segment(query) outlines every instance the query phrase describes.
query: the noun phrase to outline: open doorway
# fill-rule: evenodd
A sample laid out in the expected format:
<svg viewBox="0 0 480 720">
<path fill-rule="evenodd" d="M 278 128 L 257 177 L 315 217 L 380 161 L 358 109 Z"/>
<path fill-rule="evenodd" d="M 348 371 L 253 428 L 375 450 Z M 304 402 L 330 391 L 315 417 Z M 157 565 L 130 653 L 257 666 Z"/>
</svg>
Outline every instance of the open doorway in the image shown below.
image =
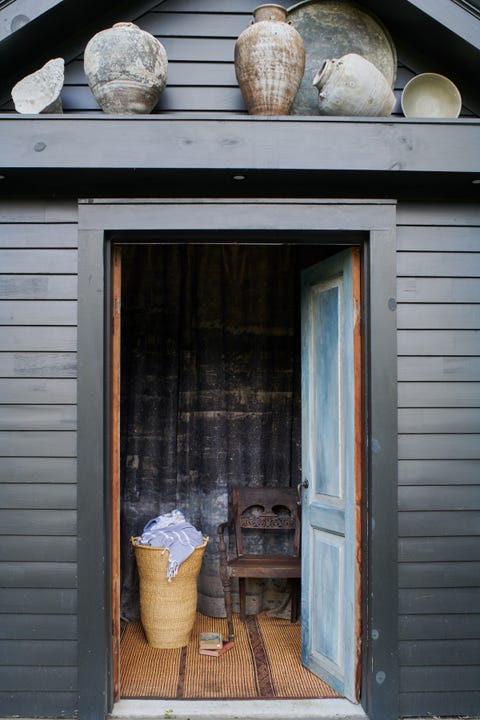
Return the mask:
<svg viewBox="0 0 480 720">
<path fill-rule="evenodd" d="M 229 484 L 295 486 L 302 481 L 301 462 L 301 271 L 339 252 L 339 246 L 288 244 L 250 245 L 245 243 L 165 244 L 115 246 L 113 282 L 114 300 L 113 385 L 112 403 L 114 468 L 118 462 L 119 476 L 112 505 L 119 518 L 118 548 L 113 548 L 114 615 L 118 618 L 115 632 L 120 636 L 122 622 L 138 623 L 138 590 L 130 541 L 150 518 L 177 507 L 212 540 L 199 578 L 199 609 L 204 617 L 217 618 L 224 614 L 223 595 L 219 579 L 216 549 L 216 526 L 226 518 Z M 281 620 L 288 615 L 289 587 L 250 587 L 248 612 L 268 614 Z M 121 648 L 117 648 L 117 697 L 122 696 Z M 194 697 L 212 697 L 203 682 L 203 694 Z M 336 696 L 328 685 L 322 696 Z M 139 696 L 147 695 L 140 687 Z"/>
</svg>

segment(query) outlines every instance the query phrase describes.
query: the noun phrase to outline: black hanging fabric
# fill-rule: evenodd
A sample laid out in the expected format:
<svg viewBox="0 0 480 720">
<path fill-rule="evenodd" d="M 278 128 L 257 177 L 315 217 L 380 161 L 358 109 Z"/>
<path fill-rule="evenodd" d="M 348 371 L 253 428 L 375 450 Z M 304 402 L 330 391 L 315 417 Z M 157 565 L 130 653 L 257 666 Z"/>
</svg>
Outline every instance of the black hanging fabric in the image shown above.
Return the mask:
<svg viewBox="0 0 480 720">
<path fill-rule="evenodd" d="M 199 579 L 199 610 L 211 616 L 224 616 L 223 594 L 219 578 L 217 526 L 227 518 L 228 490 L 232 483 L 250 486 L 295 486 L 300 480 L 300 392 L 299 381 L 298 262 L 292 246 L 248 246 L 240 244 L 125 245 L 122 252 L 122 351 L 121 362 L 122 408 L 121 511 L 122 616 L 128 620 L 138 619 L 138 585 L 135 562 L 129 539 L 138 534 L 149 519 L 178 507 L 192 524 L 210 538 Z"/>
</svg>

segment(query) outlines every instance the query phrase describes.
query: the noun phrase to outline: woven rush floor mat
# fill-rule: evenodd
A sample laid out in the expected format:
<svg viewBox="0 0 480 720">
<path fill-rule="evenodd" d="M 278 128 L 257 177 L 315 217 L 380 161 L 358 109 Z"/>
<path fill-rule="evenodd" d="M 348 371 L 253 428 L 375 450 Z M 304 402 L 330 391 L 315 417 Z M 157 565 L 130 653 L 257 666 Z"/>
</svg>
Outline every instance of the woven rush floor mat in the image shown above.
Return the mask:
<svg viewBox="0 0 480 720">
<path fill-rule="evenodd" d="M 325 698 L 338 697 L 334 690 L 302 666 L 300 660 L 300 624 L 269 617 L 264 613 L 258 616 L 249 616 L 246 623 L 240 623 L 238 616 L 234 614 L 235 646 L 219 657 L 203 656 L 198 651 L 200 632 L 226 632 L 226 622 L 221 619 L 207 617 L 197 612 L 191 640 L 187 647 L 176 649 L 154 649 L 147 644 L 140 622 L 127 625 L 122 635 L 120 663 L 121 671 L 121 698 L 206 699 L 299 698 Z"/>
</svg>

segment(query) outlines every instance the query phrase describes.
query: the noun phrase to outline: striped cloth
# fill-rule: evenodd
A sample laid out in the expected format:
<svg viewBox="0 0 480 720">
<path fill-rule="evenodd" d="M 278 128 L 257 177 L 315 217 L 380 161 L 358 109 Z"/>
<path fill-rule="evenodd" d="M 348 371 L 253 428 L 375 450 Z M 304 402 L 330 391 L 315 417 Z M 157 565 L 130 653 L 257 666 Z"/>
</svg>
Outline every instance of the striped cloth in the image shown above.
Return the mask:
<svg viewBox="0 0 480 720">
<path fill-rule="evenodd" d="M 137 544 L 161 548 L 169 551 L 169 560 L 167 566 L 167 578 L 170 582 L 177 574 L 180 566 L 203 541 L 202 533 L 185 520 L 183 513 L 176 509 L 169 513 L 164 514 L 150 520 L 145 526 Z"/>
</svg>

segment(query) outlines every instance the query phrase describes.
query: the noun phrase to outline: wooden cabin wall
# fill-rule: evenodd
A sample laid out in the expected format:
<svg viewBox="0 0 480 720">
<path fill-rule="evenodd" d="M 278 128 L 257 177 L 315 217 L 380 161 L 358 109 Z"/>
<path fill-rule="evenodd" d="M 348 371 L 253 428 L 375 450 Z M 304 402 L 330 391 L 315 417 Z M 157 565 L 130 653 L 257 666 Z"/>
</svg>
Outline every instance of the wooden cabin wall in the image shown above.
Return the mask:
<svg viewBox="0 0 480 720">
<path fill-rule="evenodd" d="M 398 211 L 398 372 L 399 486 L 399 603 L 400 714 L 474 715 L 480 706 L 480 545 L 478 541 L 480 522 L 480 342 L 480 206 L 462 206 L 400 205 Z"/>
<path fill-rule="evenodd" d="M 400 711 L 404 714 L 467 714 L 479 707 L 480 571 L 478 537 L 480 514 L 480 475 L 478 465 L 480 398 L 480 362 L 478 349 L 480 281 L 480 210 L 474 206 L 398 205 L 398 251 L 399 547 Z M 2 503 L 0 514 L 0 640 L 1 714 L 38 715 L 72 714 L 76 701 L 76 535 L 75 391 L 77 232 L 75 202 L 17 202 L 0 204 L 0 468 Z"/>
<path fill-rule="evenodd" d="M 77 249 L 76 202 L 2 202 L 0 206 L 0 492 L 0 715 L 72 715 L 76 705 L 76 406 L 76 341 Z"/>
</svg>

